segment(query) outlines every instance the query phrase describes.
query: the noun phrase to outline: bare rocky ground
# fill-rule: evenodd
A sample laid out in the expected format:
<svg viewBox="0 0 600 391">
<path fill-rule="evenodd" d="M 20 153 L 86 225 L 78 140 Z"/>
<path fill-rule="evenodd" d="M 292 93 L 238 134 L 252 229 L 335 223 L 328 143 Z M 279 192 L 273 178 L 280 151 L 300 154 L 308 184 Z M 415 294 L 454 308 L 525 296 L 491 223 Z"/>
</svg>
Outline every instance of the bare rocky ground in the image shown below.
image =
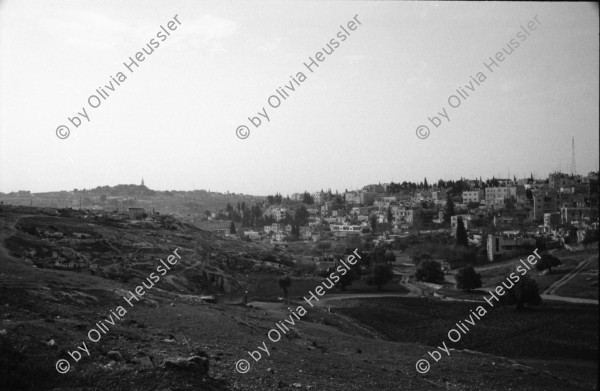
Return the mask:
<svg viewBox="0 0 600 391">
<path fill-rule="evenodd" d="M 426 376 L 416 373 L 414 365 L 427 349 L 423 345 L 391 342 L 376 338 L 377 334 L 353 324 L 351 319 L 328 313 L 326 309 L 313 307 L 291 331 L 276 344 L 268 340 L 267 332 L 289 314 L 284 305 L 273 303 L 244 306 L 185 302 L 169 292 L 153 292 L 133 308 L 94 345 L 85 334 L 123 300 L 111 290 L 131 288 L 92 276 L 49 270 L 24 269 L 9 260 L 2 260 L 0 283 L 2 346 L 2 367 L 3 389 L 14 390 L 261 390 L 293 389 L 336 390 L 589 390 L 595 387 L 592 379 L 583 377 L 576 379 L 568 376 L 567 369 L 562 373 L 540 369 L 539 362 L 534 366 L 520 364 L 513 360 L 474 352 L 452 352 L 452 357 L 440 360 Z M 90 356 L 85 355 L 77 364 L 65 352 L 73 351 L 83 340 L 90 346 Z M 271 355 L 253 363 L 246 351 L 255 351 L 265 340 Z M 54 367 L 57 360 L 63 358 L 73 362 L 68 374 L 58 374 Z M 207 357 L 188 367 L 182 364 L 170 367 L 164 362 L 195 357 Z M 236 373 L 235 364 L 238 359 L 249 359 L 252 367 L 247 374 Z M 580 371 L 586 364 L 591 372 L 596 363 L 583 362 L 576 365 Z"/>
<path fill-rule="evenodd" d="M 0 390 L 9 390 L 354 390 L 596 390 L 597 361 L 515 360 L 477 352 L 457 351 L 433 364 L 430 372 L 423 376 L 415 371 L 415 364 L 429 349 L 422 344 L 387 341 L 378 331 L 336 311 L 329 312 L 326 306 L 307 308 L 308 312 L 279 342 L 268 341 L 267 333 L 279 322 L 289 317 L 288 305 L 282 303 L 252 302 L 247 306 L 236 304 L 211 304 L 194 300 L 194 295 L 177 292 L 170 283 L 162 281 L 132 307 L 127 307 L 127 314 L 108 328 L 97 343 L 90 342 L 86 333 L 118 306 L 124 304 L 123 295 L 138 285 L 135 279 L 125 282 L 85 273 L 35 268 L 10 254 L 4 246 L 0 246 Z M 264 341 L 271 354 L 254 363 L 247 351 L 256 351 Z M 68 356 L 86 341 L 90 356 L 83 352 L 78 363 Z M 0 228 L 0 239 L 14 235 L 14 222 L 6 224 L 6 219 Z M 60 375 L 54 367 L 59 359 L 69 360 L 71 367 L 68 373 Z M 234 366 L 241 359 L 250 360 L 251 370 L 241 375 Z"/>
</svg>

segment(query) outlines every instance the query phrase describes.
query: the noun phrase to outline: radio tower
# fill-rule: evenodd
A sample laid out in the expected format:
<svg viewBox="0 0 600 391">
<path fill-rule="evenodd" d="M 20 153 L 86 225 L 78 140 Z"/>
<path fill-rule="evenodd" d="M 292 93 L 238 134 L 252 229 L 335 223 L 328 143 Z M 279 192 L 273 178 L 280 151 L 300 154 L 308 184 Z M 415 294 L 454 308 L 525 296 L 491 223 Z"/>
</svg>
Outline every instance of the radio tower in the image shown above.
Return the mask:
<svg viewBox="0 0 600 391">
<path fill-rule="evenodd" d="M 574 176 L 576 175 L 576 166 L 575 151 L 574 140 L 574 136 L 572 139 L 572 152 L 571 171 L 571 175 Z"/>
</svg>

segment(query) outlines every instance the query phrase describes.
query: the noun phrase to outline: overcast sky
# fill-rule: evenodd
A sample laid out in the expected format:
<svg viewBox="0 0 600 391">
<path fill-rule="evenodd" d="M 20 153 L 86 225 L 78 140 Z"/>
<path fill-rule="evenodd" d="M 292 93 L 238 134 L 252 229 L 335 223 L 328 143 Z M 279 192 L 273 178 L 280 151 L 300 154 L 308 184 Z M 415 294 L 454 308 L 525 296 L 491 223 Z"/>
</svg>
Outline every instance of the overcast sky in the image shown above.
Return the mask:
<svg viewBox="0 0 600 391">
<path fill-rule="evenodd" d="M 27 190 L 40 192 L 140 182 L 143 177 L 148 187 L 158 190 L 206 189 L 264 195 L 278 191 L 285 194 L 331 188 L 342 191 L 377 182 L 452 179 L 468 177 L 544 176 L 557 169 L 570 170 L 571 138 L 575 137 L 577 173 L 598 170 L 599 150 L 599 18 L 597 5 L 585 3 L 340 2 L 168 1 L 9 1 L 0 1 L 0 192 Z M 339 45 L 312 73 L 303 65 L 334 37 Z M 123 65 L 153 39 L 160 44 L 132 73 Z M 514 38 L 520 45 L 491 72 L 483 65 Z M 100 86 L 110 95 L 96 108 L 91 108 L 88 99 Z M 469 95 L 457 108 L 450 108 L 448 99 L 459 87 Z M 268 100 L 281 87 L 290 95 L 276 108 L 269 106 Z M 163 42 L 156 35 L 176 16 L 180 23 Z M 537 16 L 538 25 L 522 42 L 516 34 Z M 247 120 L 265 108 L 269 119 L 256 128 Z M 437 129 L 427 120 L 445 107 L 448 116 Z M 85 109 L 88 116 L 77 128 L 68 119 Z M 418 139 L 415 129 L 422 124 L 430 127 L 429 138 Z M 251 133 L 247 139 L 236 138 L 237 126 L 248 125 Z M 70 127 L 69 138 L 59 139 L 55 131 L 60 124 Z M 127 78 L 111 91 L 105 87 L 121 72 Z M 336 37 L 342 24 L 350 35 L 342 42 Z M 483 72 L 487 79 L 477 85 L 477 72 Z M 347 22 L 359 20 L 351 32 Z M 291 82 L 295 92 L 283 87 Z M 307 77 L 300 83 L 298 71 Z"/>
</svg>

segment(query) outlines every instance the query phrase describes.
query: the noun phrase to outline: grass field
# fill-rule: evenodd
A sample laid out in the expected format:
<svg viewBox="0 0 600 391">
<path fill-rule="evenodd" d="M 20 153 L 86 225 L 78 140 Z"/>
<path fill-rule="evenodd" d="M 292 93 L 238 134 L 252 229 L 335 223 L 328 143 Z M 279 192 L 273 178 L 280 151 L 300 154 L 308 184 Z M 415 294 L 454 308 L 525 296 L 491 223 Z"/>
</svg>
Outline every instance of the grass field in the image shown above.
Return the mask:
<svg viewBox="0 0 600 391">
<path fill-rule="evenodd" d="M 561 296 L 574 297 L 590 299 L 598 299 L 598 270 L 599 264 L 598 257 L 596 257 L 575 276 L 562 286 L 556 290 L 555 294 Z"/>
<path fill-rule="evenodd" d="M 278 282 L 281 276 L 264 274 L 266 275 L 253 275 L 248 277 L 250 282 L 249 287 L 248 300 L 272 300 L 278 297 L 283 297 L 283 291 L 279 286 Z M 315 288 L 325 279 L 317 277 L 307 277 L 305 278 L 292 278 L 292 283 L 288 290 L 288 298 L 292 299 L 300 299 L 305 296 L 309 296 L 311 291 L 314 292 Z M 383 286 L 381 291 L 378 291 L 376 287 L 367 285 L 364 281 L 352 281 L 352 284 L 345 289 L 344 293 L 376 293 L 383 292 L 406 293 L 407 289 L 395 282 L 391 282 Z M 340 293 L 342 292 L 338 287 L 334 287 L 327 293 Z"/>
<path fill-rule="evenodd" d="M 597 360 L 598 346 L 598 320 L 599 312 L 597 306 L 568 305 L 543 305 L 537 308 L 515 311 L 513 307 L 501 308 L 491 308 L 485 303 L 485 308 L 488 312 L 473 326 L 467 326 L 471 329 L 456 343 L 449 342 L 447 334 L 449 330 L 456 327 L 456 322 L 463 321 L 478 304 L 458 302 L 443 302 L 424 299 L 381 298 L 337 303 L 336 311 L 352 317 L 364 324 L 380 332 L 391 341 L 420 343 L 431 346 L 439 346 L 444 340 L 450 348 L 467 349 L 514 358 L 525 358 Z"/>
</svg>

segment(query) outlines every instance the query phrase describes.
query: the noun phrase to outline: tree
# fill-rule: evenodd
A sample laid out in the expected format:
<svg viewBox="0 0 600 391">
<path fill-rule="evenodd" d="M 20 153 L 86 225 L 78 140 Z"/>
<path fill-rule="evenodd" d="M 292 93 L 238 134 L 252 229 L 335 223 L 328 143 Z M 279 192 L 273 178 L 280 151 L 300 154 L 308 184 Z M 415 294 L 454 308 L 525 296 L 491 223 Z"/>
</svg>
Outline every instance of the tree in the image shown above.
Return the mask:
<svg viewBox="0 0 600 391">
<path fill-rule="evenodd" d="M 539 294 L 539 289 L 535 280 L 524 274 L 511 289 L 507 290 L 505 294 L 500 299 L 501 303 L 504 304 L 511 305 L 516 304 L 516 309 L 519 310 L 523 308 L 525 304 L 531 306 L 535 306 L 540 304 L 542 300 Z"/>
<path fill-rule="evenodd" d="M 529 201 L 533 201 L 533 192 L 529 189 L 527 189 L 526 192 L 526 197 Z"/>
<path fill-rule="evenodd" d="M 412 260 L 415 265 L 416 266 L 420 266 L 422 261 L 429 260 L 431 260 L 431 255 L 427 253 L 421 253 L 423 254 L 418 253 L 413 255 Z"/>
<path fill-rule="evenodd" d="M 282 288 L 284 292 L 284 296 L 287 301 L 288 293 L 288 289 L 291 285 L 291 281 L 290 277 L 287 276 L 280 279 L 279 280 L 279 284 L 280 288 Z"/>
<path fill-rule="evenodd" d="M 301 235 L 300 234 L 300 231 L 298 226 L 296 225 L 292 225 L 291 234 L 297 236 Z"/>
<path fill-rule="evenodd" d="M 303 200 L 302 202 L 308 205 L 310 205 L 314 204 L 314 200 L 312 196 L 307 192 L 306 191 L 303 195 Z"/>
<path fill-rule="evenodd" d="M 441 267 L 441 264 L 435 261 L 429 260 L 424 260 L 421 264 L 417 270 L 415 276 L 418 281 L 423 281 L 433 283 L 440 283 L 444 281 L 444 273 Z"/>
<path fill-rule="evenodd" d="M 470 210 L 476 209 L 480 207 L 480 203 L 476 202 L 470 202 L 467 204 L 467 208 Z"/>
<path fill-rule="evenodd" d="M 458 217 L 457 219 L 456 238 L 456 245 L 459 246 L 468 247 L 468 237 L 462 217 Z"/>
<path fill-rule="evenodd" d="M 546 253 L 541 255 L 541 257 L 536 264 L 536 269 L 540 271 L 542 271 L 548 269 L 550 275 L 551 271 L 551 268 L 557 266 L 561 265 L 563 263 L 556 256 Z"/>
<path fill-rule="evenodd" d="M 376 231 L 377 225 L 377 216 L 375 215 L 371 215 L 370 222 L 371 228 L 373 233 L 377 232 Z"/>
<path fill-rule="evenodd" d="M 298 226 L 304 226 L 308 224 L 308 220 L 310 216 L 309 212 L 307 210 L 304 206 L 302 206 L 296 210 L 295 219 L 294 218 L 295 222 Z"/>
<path fill-rule="evenodd" d="M 385 263 L 387 264 L 396 262 L 396 257 L 394 253 L 390 249 L 390 245 L 379 245 L 374 247 L 370 253 L 366 254 L 374 263 Z"/>
<path fill-rule="evenodd" d="M 393 216 L 391 208 L 391 207 L 392 206 L 388 207 L 387 214 L 387 222 L 391 224 L 393 220 Z"/>
<path fill-rule="evenodd" d="M 230 232 L 230 234 L 236 234 L 236 229 L 234 221 L 232 220 L 230 224 L 229 230 Z"/>
<path fill-rule="evenodd" d="M 481 278 L 480 274 L 476 273 L 473 267 L 469 266 L 470 267 L 463 268 L 459 270 L 456 276 L 456 288 L 463 290 L 470 291 L 473 289 L 480 288 L 482 285 Z"/>
<path fill-rule="evenodd" d="M 393 273 L 390 267 L 385 265 L 377 265 L 372 268 L 371 274 L 367 280 L 367 285 L 375 285 L 379 288 L 377 289 L 381 291 L 381 287 L 393 279 Z"/>
<path fill-rule="evenodd" d="M 340 280 L 338 283 L 338 285 L 341 289 L 343 291 L 345 290 L 346 286 L 349 286 L 355 278 L 355 274 L 352 270 L 348 270 L 346 274 L 344 275 L 340 275 Z"/>
<path fill-rule="evenodd" d="M 455 206 L 451 196 L 450 193 L 447 193 L 447 197 L 444 214 L 444 218 L 445 222 L 450 222 L 451 218 L 451 216 L 455 215 Z"/>
<path fill-rule="evenodd" d="M 446 254 L 446 259 L 453 269 L 458 269 L 456 268 L 471 266 L 477 262 L 477 253 L 476 249 L 472 248 L 468 248 L 461 246 L 455 246 L 449 250 Z"/>
</svg>

